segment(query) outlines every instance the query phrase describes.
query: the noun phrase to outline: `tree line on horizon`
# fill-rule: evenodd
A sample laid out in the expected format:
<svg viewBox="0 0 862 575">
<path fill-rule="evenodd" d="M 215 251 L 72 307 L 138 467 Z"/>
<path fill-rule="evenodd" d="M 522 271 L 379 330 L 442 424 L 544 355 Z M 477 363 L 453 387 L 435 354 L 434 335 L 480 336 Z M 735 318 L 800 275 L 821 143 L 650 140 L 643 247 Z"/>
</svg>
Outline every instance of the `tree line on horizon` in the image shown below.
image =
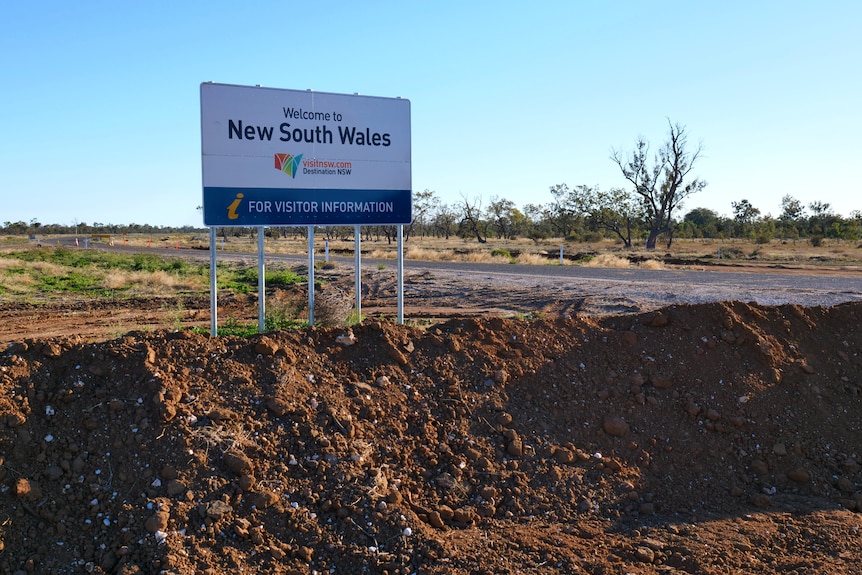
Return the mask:
<svg viewBox="0 0 862 575">
<path fill-rule="evenodd" d="M 652 232 L 649 219 L 640 214 L 622 188 L 606 190 L 583 185 L 570 188 L 564 183 L 549 188 L 554 201 L 543 204 L 528 204 L 519 209 L 511 201 L 495 197 L 483 209 L 481 198 L 469 199 L 465 197 L 452 206 L 441 203 L 434 192 L 427 190 L 414 196 L 414 222 L 405 230 L 405 236 L 475 238 L 481 244 L 489 238 L 514 239 L 525 237 L 538 241 L 555 238 L 578 242 L 594 242 L 615 238 L 627 248 L 641 242 L 646 246 Z M 791 195 L 785 195 L 781 202 L 781 213 L 776 217 L 763 213 L 747 199 L 731 202 L 734 214 L 728 218 L 709 208 L 694 208 L 679 218 L 673 217 L 659 237 L 664 237 L 669 248 L 674 238 L 691 239 L 745 239 L 767 244 L 772 239 L 787 240 L 803 239 L 818 243 L 825 238 L 855 241 L 862 239 L 862 211 L 856 209 L 846 218 L 834 212 L 829 203 L 818 201 L 805 206 Z"/>
<path fill-rule="evenodd" d="M 528 238 L 538 241 L 554 238 L 590 242 L 611 238 L 630 248 L 642 240 L 647 250 L 655 249 L 660 237 L 670 249 L 674 238 L 741 238 L 766 243 L 774 239 L 807 239 L 818 245 L 825 238 L 856 241 L 862 238 L 862 211 L 854 210 L 847 218 L 835 213 L 828 202 L 816 201 L 806 206 L 790 195 L 783 195 L 779 216 L 764 214 L 746 198 L 731 202 L 733 217 L 722 216 L 707 208 L 696 208 L 679 217 L 683 202 L 706 187 L 706 181 L 691 175 L 701 154 L 702 144 L 690 147 L 686 127 L 668 121 L 668 134 L 662 145 L 652 154 L 648 140 L 638 138 L 631 153 L 613 150 L 610 159 L 618 166 L 627 186 L 603 190 L 597 186 L 557 184 L 550 187 L 551 201 L 543 204 L 526 204 L 519 209 L 511 200 L 492 195 L 485 206 L 481 196 L 469 198 L 465 195 L 452 204 L 442 202 L 436 192 L 427 189 L 413 193 L 413 220 L 404 230 L 404 237 L 474 238 L 482 244 L 490 238 L 505 239 Z M 71 225 L 52 224 L 46 225 L 32 219 L 30 223 L 5 221 L 0 232 L 12 235 L 31 234 L 174 234 L 206 231 L 201 227 L 161 227 L 134 224 L 120 225 L 82 222 Z M 391 243 L 396 237 L 396 226 L 363 226 L 366 239 L 384 238 Z M 306 226 L 269 227 L 266 233 L 272 237 L 305 236 Z M 354 226 L 322 226 L 326 239 L 353 237 Z M 256 235 L 256 227 L 218 228 L 221 237 Z"/>
<path fill-rule="evenodd" d="M 481 197 L 468 198 L 464 196 L 457 202 L 450 204 L 442 202 L 436 192 L 429 190 L 414 193 L 414 220 L 404 228 L 405 241 L 417 237 L 476 239 L 480 244 L 490 239 L 512 240 L 524 237 L 538 241 L 558 238 L 574 242 L 596 242 L 610 238 L 630 247 L 650 239 L 647 221 L 628 210 L 622 188 L 603 190 L 596 187 L 559 184 L 549 188 L 552 201 L 542 204 L 527 204 L 519 209 L 512 201 L 494 196 L 485 206 Z M 829 203 L 818 201 L 806 206 L 788 194 L 781 201 L 781 213 L 776 217 L 763 213 L 747 199 L 732 202 L 733 216 L 724 216 L 709 208 L 694 208 L 671 222 L 673 232 L 667 234 L 668 244 L 674 239 L 746 239 L 766 244 L 773 239 L 821 241 L 826 238 L 854 241 L 862 239 L 862 211 L 854 210 L 847 218 L 835 213 Z M 175 227 L 132 224 L 124 225 L 80 222 L 76 224 L 44 224 L 32 219 L 28 222 L 4 222 L 0 230 L 4 235 L 76 235 L 107 234 L 118 236 L 125 234 L 149 234 L 153 235 L 207 233 L 207 228 L 190 226 Z M 395 226 L 362 226 L 365 239 L 395 241 Z M 305 237 L 306 226 L 267 228 L 270 237 Z M 319 228 L 327 239 L 353 237 L 354 226 L 327 226 Z M 256 228 L 218 228 L 218 234 L 223 237 L 255 235 Z"/>
</svg>

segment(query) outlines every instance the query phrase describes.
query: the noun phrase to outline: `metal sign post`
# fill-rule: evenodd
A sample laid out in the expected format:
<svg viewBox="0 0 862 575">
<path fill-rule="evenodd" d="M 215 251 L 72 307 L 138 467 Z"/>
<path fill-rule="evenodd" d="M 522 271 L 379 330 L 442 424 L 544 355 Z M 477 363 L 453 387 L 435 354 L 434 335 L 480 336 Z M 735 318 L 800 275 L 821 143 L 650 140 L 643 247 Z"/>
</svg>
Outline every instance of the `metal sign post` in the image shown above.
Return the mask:
<svg viewBox="0 0 862 575">
<path fill-rule="evenodd" d="M 361 226 L 357 225 L 354 228 L 354 238 L 355 290 L 355 310 L 357 322 L 362 320 L 361 306 Z"/>
<path fill-rule="evenodd" d="M 397 229 L 397 291 L 397 324 L 404 324 L 404 300 L 403 253 L 403 226 L 398 224 Z"/>
<path fill-rule="evenodd" d="M 309 326 L 314 326 L 315 279 L 314 276 L 315 272 L 314 265 L 314 226 L 308 226 L 308 293 L 308 307 L 309 305 L 308 316 Z"/>
<path fill-rule="evenodd" d="M 210 282 L 211 304 L 210 308 L 211 312 L 211 327 L 210 332 L 213 337 L 217 336 L 217 290 L 216 249 L 216 229 L 214 226 L 210 228 Z"/>
<path fill-rule="evenodd" d="M 264 254 L 265 230 L 263 226 L 258 227 L 258 304 L 259 308 L 258 319 L 258 324 L 259 332 L 265 331 L 265 263 Z"/>
</svg>

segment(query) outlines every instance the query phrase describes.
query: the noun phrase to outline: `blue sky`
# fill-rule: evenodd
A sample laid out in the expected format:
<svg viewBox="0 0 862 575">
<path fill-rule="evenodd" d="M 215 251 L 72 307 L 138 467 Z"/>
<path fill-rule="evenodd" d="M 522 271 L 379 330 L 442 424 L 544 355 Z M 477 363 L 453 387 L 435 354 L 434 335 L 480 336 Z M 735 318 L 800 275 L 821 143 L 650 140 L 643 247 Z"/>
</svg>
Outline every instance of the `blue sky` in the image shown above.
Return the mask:
<svg viewBox="0 0 862 575">
<path fill-rule="evenodd" d="M 732 216 L 731 202 L 747 199 L 764 214 L 779 215 L 782 195 L 789 194 L 803 202 L 824 201 L 843 216 L 862 208 L 862 191 L 857 167 L 862 166 L 862 1 L 735 1 L 713 2 L 624 0 L 613 2 L 562 1 L 388 2 L 180 2 L 28 2 L 13 0 L 0 5 L 0 198 L 0 222 L 86 223 L 201 225 L 200 82 L 208 81 L 411 99 L 413 189 L 433 189 L 446 204 L 479 197 L 486 206 L 492 197 L 511 199 L 516 205 L 548 203 L 553 184 L 625 186 L 618 168 L 609 158 L 612 149 L 630 150 L 641 135 L 658 148 L 666 134 L 669 120 L 686 126 L 692 146 L 702 141 L 705 154 L 694 171 L 710 185 L 685 203 L 682 213 L 701 206 Z"/>
</svg>

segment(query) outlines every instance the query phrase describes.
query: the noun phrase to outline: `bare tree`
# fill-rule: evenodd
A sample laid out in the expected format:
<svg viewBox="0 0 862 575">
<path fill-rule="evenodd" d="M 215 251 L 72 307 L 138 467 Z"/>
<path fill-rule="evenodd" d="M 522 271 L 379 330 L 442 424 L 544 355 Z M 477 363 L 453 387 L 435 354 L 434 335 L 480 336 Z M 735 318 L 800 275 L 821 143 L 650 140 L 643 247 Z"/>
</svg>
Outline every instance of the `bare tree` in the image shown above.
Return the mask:
<svg viewBox="0 0 862 575">
<path fill-rule="evenodd" d="M 474 235 L 479 243 L 486 243 L 487 240 L 483 231 L 483 223 L 481 219 L 482 214 L 481 201 L 481 197 L 477 197 L 470 201 L 466 196 L 462 194 L 462 200 L 458 205 L 461 212 L 461 221 L 459 225 L 459 230 L 468 230 L 472 236 Z"/>
<path fill-rule="evenodd" d="M 687 197 L 702 190 L 707 183 L 696 178 L 686 184 L 686 180 L 702 152 L 702 144 L 693 151 L 688 150 L 687 134 L 684 126 L 671 123 L 668 119 L 669 129 L 668 138 L 649 166 L 649 144 L 645 139 L 639 138 L 630 159 L 626 160 L 620 151 L 612 150 L 611 158 L 619 167 L 624 177 L 634 186 L 633 190 L 642 204 L 644 216 L 650 231 L 645 248 L 654 250 L 658 236 L 666 233 L 668 238 L 667 248 L 671 246 L 673 235 L 673 213 Z"/>
</svg>

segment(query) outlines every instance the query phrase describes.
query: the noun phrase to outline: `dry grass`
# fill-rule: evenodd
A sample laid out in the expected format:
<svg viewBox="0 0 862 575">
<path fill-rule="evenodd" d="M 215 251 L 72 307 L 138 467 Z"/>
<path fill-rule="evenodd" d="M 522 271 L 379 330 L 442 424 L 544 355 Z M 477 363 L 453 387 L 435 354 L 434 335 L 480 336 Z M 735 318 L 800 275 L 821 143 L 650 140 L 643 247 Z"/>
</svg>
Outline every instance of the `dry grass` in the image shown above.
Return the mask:
<svg viewBox="0 0 862 575">
<path fill-rule="evenodd" d="M 594 257 L 584 264 L 585 267 L 618 268 L 627 268 L 631 265 L 628 259 L 609 253 L 601 253 Z"/>
<path fill-rule="evenodd" d="M 481 250 L 483 251 L 471 251 L 461 254 L 456 254 L 459 256 L 456 261 L 471 263 L 495 263 L 506 264 L 510 262 L 510 257 L 503 254 L 497 255 Z"/>
<path fill-rule="evenodd" d="M 22 263 L 18 260 L 4 259 L 0 259 L 0 293 L 7 293 L 16 294 L 27 293 L 36 282 L 34 278 L 28 274 L 18 273 L 22 268 Z"/>
<path fill-rule="evenodd" d="M 765 244 L 747 239 L 675 239 L 671 248 L 666 248 L 661 238 L 656 250 L 648 251 L 644 249 L 642 240 L 637 240 L 633 248 L 624 250 L 621 243 L 610 239 L 597 242 L 570 242 L 557 238 L 535 241 L 523 238 L 512 240 L 489 238 L 487 243 L 480 244 L 473 238 L 443 238 L 412 236 L 404 241 L 405 257 L 412 260 L 433 261 L 498 262 L 505 260 L 489 256 L 495 249 L 521 254 L 558 254 L 562 245 L 565 255 L 610 253 L 659 260 L 666 254 L 671 257 L 685 259 L 717 258 L 719 254 L 755 261 L 814 263 L 821 266 L 825 260 L 840 263 L 862 265 L 862 250 L 859 242 L 827 239 L 817 248 L 807 240 L 773 240 Z M 307 240 L 303 237 L 266 237 L 265 244 L 266 253 L 279 254 L 306 254 Z M 395 259 L 398 245 L 376 237 L 372 240 L 362 239 L 363 257 L 378 259 Z M 184 248 L 209 246 L 208 234 L 199 233 L 182 236 L 152 237 L 152 244 Z M 250 237 L 228 237 L 224 245 L 227 250 L 251 253 L 257 252 L 257 239 Z M 345 240 L 334 239 L 328 243 L 334 256 L 352 257 L 354 242 L 351 237 Z M 315 239 L 315 252 L 320 255 L 324 254 L 325 236 L 318 230 Z M 128 245 L 147 245 L 149 237 L 129 235 L 127 241 Z M 529 256 L 519 256 L 515 261 L 522 263 L 532 262 Z M 220 236 L 216 245 L 220 251 L 223 246 Z"/>
<path fill-rule="evenodd" d="M 50 279 L 70 279 L 71 291 L 82 289 L 77 279 L 84 276 L 87 290 L 95 288 L 113 291 L 122 291 L 139 295 L 163 294 L 181 292 L 204 292 L 207 287 L 207 278 L 199 275 L 174 273 L 166 271 L 130 271 L 117 268 L 106 270 L 73 267 L 56 263 L 41 261 L 28 261 L 15 258 L 0 258 L 0 294 L 15 296 L 30 294 L 49 297 L 63 291 L 53 288 Z"/>
<path fill-rule="evenodd" d="M 18 269 L 22 267 L 20 260 L 0 258 L 0 272 L 5 272 L 11 269 Z"/>
<path fill-rule="evenodd" d="M 207 449 L 216 448 L 223 453 L 233 450 L 237 450 L 241 451 L 247 448 L 259 448 L 249 431 L 241 428 L 237 423 L 229 427 L 222 424 L 198 426 L 192 428 L 189 432 L 191 438 L 203 444 Z"/>
<path fill-rule="evenodd" d="M 651 259 L 638 263 L 638 267 L 642 269 L 654 270 L 658 270 L 667 269 L 666 265 L 662 262 L 652 259 Z"/>
<path fill-rule="evenodd" d="M 15 262 L 15 265 L 9 265 L 10 268 L 20 268 L 24 267 L 33 272 L 46 276 L 61 276 L 68 273 L 68 268 L 64 266 L 48 262 L 43 262 L 39 261 L 33 262 L 24 262 L 20 260 L 3 260 L 9 262 Z"/>
<path fill-rule="evenodd" d="M 776 240 L 766 243 L 740 239 L 675 239 L 670 250 L 660 242 L 656 250 L 645 251 L 642 240 L 636 241 L 633 248 L 624 248 L 620 242 L 610 239 L 591 243 L 567 241 L 557 238 L 535 241 L 528 239 L 503 240 L 489 237 L 487 243 L 480 244 L 473 238 L 443 238 L 412 236 L 404 242 L 405 258 L 416 261 L 445 261 L 475 263 L 513 263 L 525 265 L 550 265 L 559 263 L 558 255 L 562 246 L 566 265 L 585 265 L 603 267 L 629 267 L 626 257 L 643 262 L 638 267 L 658 270 L 661 262 L 668 258 L 728 263 L 744 262 L 748 265 L 774 263 L 807 266 L 818 268 L 839 265 L 845 268 L 862 266 L 862 246 L 859 242 L 828 239 L 816 247 L 806 240 Z M 141 234 L 127 236 L 124 243 L 131 246 L 168 246 L 165 255 L 172 254 L 175 246 L 182 248 L 205 247 L 209 245 L 209 234 L 199 232 L 195 234 L 165 236 Z M 304 237 L 266 237 L 265 249 L 268 254 L 306 255 L 307 241 Z M 158 289 L 183 289 L 165 276 L 146 279 L 114 277 L 106 279 L 105 287 L 120 289 L 129 286 L 145 288 L 150 285 Z M 397 244 L 375 236 L 372 240 L 362 238 L 363 258 L 393 260 L 397 257 Z M 257 250 L 257 239 L 248 237 L 228 237 L 224 243 L 220 236 L 217 241 L 217 250 L 255 254 Z M 355 244 L 352 237 L 328 241 L 331 257 L 352 257 Z M 323 258 L 325 238 L 319 229 L 314 240 L 316 257 Z M 4 266 L 17 266 L 0 260 L 0 273 Z M 576 254 L 587 257 L 575 260 L 570 259 Z M 50 264 L 40 264 L 48 274 Z M 123 238 L 114 238 L 117 244 L 122 246 Z M 506 253 L 517 254 L 513 260 Z M 63 273 L 55 268 L 53 273 Z"/>
<path fill-rule="evenodd" d="M 445 258 L 449 255 L 439 250 L 433 250 L 411 245 L 405 249 L 404 257 L 407 259 L 422 261 L 446 261 Z"/>
<path fill-rule="evenodd" d="M 37 276 L 63 276 L 69 271 L 63 266 L 47 262 L 25 262 L 15 259 L 0 259 L 0 294 L 4 293 L 9 295 L 20 296 L 35 292 L 40 282 Z"/>
<path fill-rule="evenodd" d="M 165 289 L 173 291 L 200 290 L 206 287 L 204 278 L 186 277 L 181 278 L 164 271 L 147 272 L 143 271 L 126 272 L 117 270 L 113 270 L 106 275 L 102 282 L 102 286 L 108 289 L 133 289 L 137 288 L 149 290 L 158 289 Z"/>
<path fill-rule="evenodd" d="M 374 259 L 395 259 L 397 254 L 398 253 L 394 250 L 375 249 L 363 254 L 362 253 L 363 257 Z"/>
<path fill-rule="evenodd" d="M 6 293 L 19 295 L 32 292 L 37 282 L 34 278 L 28 275 L 5 273 L 0 273 L 0 293 Z"/>
<path fill-rule="evenodd" d="M 510 263 L 510 257 L 504 254 L 494 254 L 490 248 L 474 249 L 464 249 L 451 247 L 447 249 L 432 249 L 420 247 L 409 246 L 405 248 L 404 258 L 421 261 L 441 261 L 475 263 Z M 394 248 L 390 250 L 376 249 L 364 256 L 373 259 L 395 259 L 398 251 Z"/>
<path fill-rule="evenodd" d="M 314 305 L 314 318 L 317 325 L 324 327 L 336 327 L 346 325 L 348 319 L 354 307 L 353 294 L 343 290 L 331 284 L 315 290 Z"/>
<path fill-rule="evenodd" d="M 515 260 L 516 264 L 531 265 L 548 265 L 554 263 L 558 263 L 559 260 L 551 260 L 543 255 L 535 253 L 520 253 Z"/>
</svg>

